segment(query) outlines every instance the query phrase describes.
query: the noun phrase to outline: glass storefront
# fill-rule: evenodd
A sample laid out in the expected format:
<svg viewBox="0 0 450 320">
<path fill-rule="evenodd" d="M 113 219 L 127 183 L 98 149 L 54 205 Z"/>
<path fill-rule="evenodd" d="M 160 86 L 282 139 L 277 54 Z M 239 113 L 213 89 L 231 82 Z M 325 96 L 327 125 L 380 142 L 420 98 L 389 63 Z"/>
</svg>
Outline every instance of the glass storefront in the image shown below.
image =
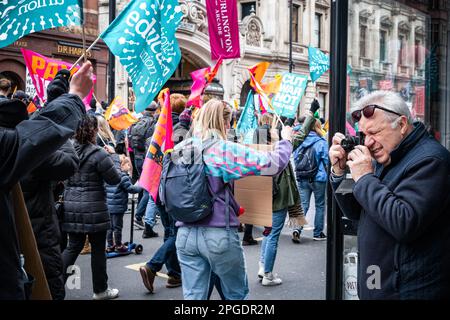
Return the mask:
<svg viewBox="0 0 450 320">
<path fill-rule="evenodd" d="M 331 61 L 331 72 L 337 73 L 331 79 L 332 104 L 329 108 L 339 114 L 330 118 L 330 137 L 336 132 L 349 132 L 351 127 L 357 131 L 358 127 L 351 119 L 350 110 L 353 104 L 364 95 L 376 90 L 390 90 L 398 92 L 406 102 L 415 120 L 423 122 L 431 134 L 448 149 L 450 149 L 450 125 L 449 86 L 448 43 L 450 35 L 448 23 L 450 1 L 444 0 L 349 0 L 345 3 L 335 4 L 332 8 L 332 28 L 335 27 L 336 41 L 332 40 Z M 358 249 L 356 241 L 357 225 L 343 217 L 334 201 L 330 200 L 329 221 L 335 225 L 328 230 L 334 233 L 328 246 L 328 273 L 336 271 L 337 275 L 327 275 L 327 299 L 357 299 L 356 288 L 356 273 Z"/>
</svg>

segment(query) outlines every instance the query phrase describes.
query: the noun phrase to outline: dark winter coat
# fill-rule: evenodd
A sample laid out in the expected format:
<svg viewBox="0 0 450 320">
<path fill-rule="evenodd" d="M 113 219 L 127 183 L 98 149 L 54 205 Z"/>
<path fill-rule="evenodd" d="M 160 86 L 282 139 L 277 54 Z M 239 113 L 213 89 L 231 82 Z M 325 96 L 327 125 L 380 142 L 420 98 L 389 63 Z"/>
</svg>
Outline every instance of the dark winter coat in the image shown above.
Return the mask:
<svg viewBox="0 0 450 320">
<path fill-rule="evenodd" d="M 104 231 L 110 229 L 110 218 L 106 202 L 106 197 L 105 182 L 109 184 L 117 184 L 121 181 L 119 173 L 116 169 L 110 155 L 103 149 L 98 146 L 91 144 L 81 145 L 75 142 L 75 149 L 80 160 L 79 169 L 72 177 L 67 180 L 64 196 L 64 217 L 63 230 L 69 233 L 94 233 Z"/>
<path fill-rule="evenodd" d="M 65 298 L 65 293 L 63 277 L 63 265 L 60 246 L 60 233 L 58 217 L 56 216 L 55 201 L 52 188 L 54 182 L 65 180 L 74 174 L 78 168 L 78 157 L 70 141 L 68 141 L 57 151 L 47 159 L 44 163 L 34 170 L 21 181 L 22 189 L 42 262 L 46 276 L 53 299 L 61 300 Z"/>
<path fill-rule="evenodd" d="M 138 186 L 134 186 L 131 181 L 130 177 L 125 173 L 121 171 L 120 166 L 120 160 L 118 155 L 112 155 L 113 162 L 121 177 L 119 184 L 113 185 L 105 184 L 107 195 L 107 204 L 110 215 L 120 214 L 124 214 L 127 209 L 128 205 L 128 193 L 138 193 L 143 190 Z"/>
<path fill-rule="evenodd" d="M 345 195 L 335 193 L 335 197 L 344 214 L 352 220 L 358 220 L 358 290 L 360 299 L 435 299 L 450 298 L 450 153 L 427 133 L 422 123 L 416 123 L 413 132 L 409 134 L 391 154 L 391 163 L 386 168 L 377 163 L 374 174 L 368 174 L 360 178 L 353 188 L 353 193 Z M 331 177 L 334 191 L 340 185 L 342 178 Z M 380 279 L 380 288 L 372 288 L 377 285 L 376 276 Z"/>
<path fill-rule="evenodd" d="M 85 111 L 84 104 L 78 96 L 65 94 L 51 102 L 35 119 L 23 121 L 13 129 L 0 128 L 0 253 L 0 300 L 5 299 L 15 300 L 25 298 L 24 281 L 20 265 L 20 253 L 14 220 L 13 205 L 10 191 L 13 186 L 34 169 L 43 163 L 47 158 L 58 150 L 74 133 Z M 0 103 L 8 103 L 3 101 Z"/>
</svg>

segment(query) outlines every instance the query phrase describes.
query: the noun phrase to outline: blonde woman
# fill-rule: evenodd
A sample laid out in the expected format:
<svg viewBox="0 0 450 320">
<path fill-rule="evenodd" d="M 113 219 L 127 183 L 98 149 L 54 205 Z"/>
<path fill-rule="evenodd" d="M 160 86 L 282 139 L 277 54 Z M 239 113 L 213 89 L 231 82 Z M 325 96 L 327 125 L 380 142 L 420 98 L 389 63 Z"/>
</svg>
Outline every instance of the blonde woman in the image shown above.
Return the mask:
<svg viewBox="0 0 450 320">
<path fill-rule="evenodd" d="M 116 141 L 108 123 L 104 117 L 100 115 L 97 115 L 96 117 L 98 121 L 98 125 L 97 144 L 98 146 L 103 147 L 106 145 L 113 147 L 117 146 L 116 145 Z"/>
<path fill-rule="evenodd" d="M 194 300 L 204 300 L 208 298 L 208 291 L 212 271 L 219 277 L 225 299 L 240 300 L 247 299 L 249 292 L 245 261 L 242 247 L 239 240 L 238 231 L 239 223 L 238 216 L 240 208 L 234 197 L 233 190 L 234 180 L 253 175 L 267 175 L 271 176 L 279 173 L 287 166 L 292 150 L 291 135 L 292 129 L 286 126 L 281 132 L 282 140 L 276 143 L 272 152 L 260 152 L 245 146 L 226 140 L 227 132 L 230 128 L 232 110 L 225 102 L 213 99 L 202 107 L 194 121 L 192 131 L 192 137 L 182 142 L 175 147 L 174 154 L 182 156 L 184 150 L 188 150 L 190 145 L 200 145 L 208 140 L 208 146 L 203 153 L 203 160 L 208 178 L 208 189 L 213 198 L 213 212 L 204 219 L 191 224 L 177 222 L 178 232 L 176 241 L 177 255 L 181 266 L 183 293 L 185 299 Z"/>
</svg>

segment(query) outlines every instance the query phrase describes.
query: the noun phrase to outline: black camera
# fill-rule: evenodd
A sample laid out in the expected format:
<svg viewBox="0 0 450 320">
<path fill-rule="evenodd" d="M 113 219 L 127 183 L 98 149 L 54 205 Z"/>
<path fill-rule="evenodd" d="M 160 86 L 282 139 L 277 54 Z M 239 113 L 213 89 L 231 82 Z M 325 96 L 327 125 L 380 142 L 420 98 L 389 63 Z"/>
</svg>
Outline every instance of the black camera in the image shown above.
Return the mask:
<svg viewBox="0 0 450 320">
<path fill-rule="evenodd" d="M 351 136 L 347 135 L 341 142 L 340 144 L 345 151 L 347 153 L 348 153 L 354 149 L 356 145 L 364 145 L 364 141 L 365 137 L 363 133 L 358 131 L 357 136 Z"/>
</svg>

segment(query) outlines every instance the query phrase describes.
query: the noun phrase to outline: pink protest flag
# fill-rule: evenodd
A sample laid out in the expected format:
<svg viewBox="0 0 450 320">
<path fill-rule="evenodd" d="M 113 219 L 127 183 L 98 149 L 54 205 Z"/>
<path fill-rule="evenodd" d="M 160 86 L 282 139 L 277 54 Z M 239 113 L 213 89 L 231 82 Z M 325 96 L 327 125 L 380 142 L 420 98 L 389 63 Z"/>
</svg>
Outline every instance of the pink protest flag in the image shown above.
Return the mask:
<svg viewBox="0 0 450 320">
<path fill-rule="evenodd" d="M 192 106 L 192 105 L 198 108 L 202 107 L 202 99 L 203 93 L 207 83 L 206 78 L 206 76 L 210 68 L 211 67 L 207 67 L 207 68 L 200 69 L 192 72 L 191 76 L 193 80 L 193 84 L 191 88 L 191 93 L 188 100 L 187 105 L 188 106 Z"/>
<path fill-rule="evenodd" d="M 94 92 L 94 88 L 93 86 L 87 96 L 83 99 L 83 102 L 86 108 L 86 111 L 90 110 L 91 108 L 90 104 L 92 100 Z M 94 86 L 95 84 L 97 79 L 95 75 L 92 75 L 92 79 Z"/>
<path fill-rule="evenodd" d="M 164 96 L 164 103 L 153 134 L 143 167 L 142 173 L 139 180 L 139 185 L 148 191 L 152 197 L 154 201 L 156 201 L 160 182 L 164 153 L 174 148 L 174 144 L 172 138 L 172 130 L 173 132 L 170 100 L 170 93 L 168 89 L 163 89 L 158 97 Z"/>
<path fill-rule="evenodd" d="M 59 70 L 64 69 L 70 69 L 73 65 L 67 62 L 48 58 L 31 50 L 27 50 L 22 48 L 21 51 L 25 61 L 26 66 L 36 90 L 37 95 L 42 101 L 46 102 L 47 86 L 53 80 Z M 90 94 L 83 100 L 88 111 L 90 108 L 89 104 L 92 98 L 93 89 L 92 87 Z M 71 74 L 74 74 L 80 68 L 77 66 L 71 70 Z M 94 84 L 97 78 L 94 75 L 93 78 Z"/>
<path fill-rule="evenodd" d="M 210 42 L 212 60 L 216 60 L 220 58 L 227 59 L 236 58 L 240 57 L 240 51 L 238 19 L 237 0 L 207 0 L 206 2 L 208 22 L 208 27 Z"/>
<path fill-rule="evenodd" d="M 217 74 L 219 68 L 223 61 L 221 57 L 217 62 L 211 71 L 211 67 L 200 69 L 192 72 L 191 76 L 193 80 L 193 84 L 191 88 L 191 94 L 187 102 L 187 106 L 194 106 L 198 108 L 202 107 L 203 101 L 203 95 L 205 90 L 209 83 L 211 83 Z"/>
</svg>

